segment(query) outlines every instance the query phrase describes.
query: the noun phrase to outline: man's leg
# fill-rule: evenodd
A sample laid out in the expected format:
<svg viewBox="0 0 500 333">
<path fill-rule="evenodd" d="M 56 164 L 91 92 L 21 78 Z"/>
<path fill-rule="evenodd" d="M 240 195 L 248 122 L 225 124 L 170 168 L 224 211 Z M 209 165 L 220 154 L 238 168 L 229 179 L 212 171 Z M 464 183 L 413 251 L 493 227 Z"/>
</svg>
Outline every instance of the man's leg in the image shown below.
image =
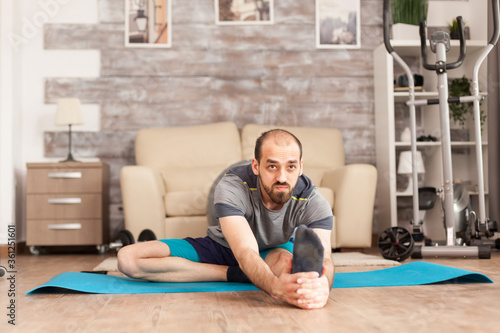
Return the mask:
<svg viewBox="0 0 500 333">
<path fill-rule="evenodd" d="M 274 274 L 279 277 L 286 268 L 291 265 L 292 256 L 291 252 L 283 248 L 276 248 L 259 253 L 261 257 L 266 263 Z M 227 281 L 230 282 L 248 283 L 252 283 L 246 275 L 239 266 L 232 266 L 228 268 L 227 275 Z"/>
<path fill-rule="evenodd" d="M 166 243 L 159 241 L 150 241 L 126 246 L 119 250 L 118 255 L 118 267 L 121 272 L 130 277 L 144 279 L 159 282 L 188 282 L 211 281 L 226 281 L 227 266 L 208 264 L 195 262 L 179 257 L 172 257 L 170 248 Z"/>
<path fill-rule="evenodd" d="M 292 253 L 287 250 L 283 248 L 275 248 L 268 253 L 264 260 L 268 265 L 273 273 L 278 277 L 289 267 L 292 260 Z"/>
</svg>

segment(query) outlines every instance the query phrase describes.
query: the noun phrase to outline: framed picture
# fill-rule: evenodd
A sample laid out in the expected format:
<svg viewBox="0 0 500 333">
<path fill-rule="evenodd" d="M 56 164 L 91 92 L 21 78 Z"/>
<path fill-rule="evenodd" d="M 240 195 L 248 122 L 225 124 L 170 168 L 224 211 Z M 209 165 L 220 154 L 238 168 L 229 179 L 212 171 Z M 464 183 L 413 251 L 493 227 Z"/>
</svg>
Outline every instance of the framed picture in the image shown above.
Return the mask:
<svg viewBox="0 0 500 333">
<path fill-rule="evenodd" d="M 125 0 L 125 47 L 140 47 L 163 48 L 167 48 L 171 47 L 171 36 L 172 32 L 171 21 L 171 0 Z"/>
<path fill-rule="evenodd" d="M 214 0 L 215 10 L 215 20 L 217 25 L 245 25 L 274 24 L 274 0 Z"/>
<path fill-rule="evenodd" d="M 334 48 L 360 48 L 360 0 L 316 0 L 316 44 L 317 48 L 323 48 L 327 49 Z"/>
</svg>

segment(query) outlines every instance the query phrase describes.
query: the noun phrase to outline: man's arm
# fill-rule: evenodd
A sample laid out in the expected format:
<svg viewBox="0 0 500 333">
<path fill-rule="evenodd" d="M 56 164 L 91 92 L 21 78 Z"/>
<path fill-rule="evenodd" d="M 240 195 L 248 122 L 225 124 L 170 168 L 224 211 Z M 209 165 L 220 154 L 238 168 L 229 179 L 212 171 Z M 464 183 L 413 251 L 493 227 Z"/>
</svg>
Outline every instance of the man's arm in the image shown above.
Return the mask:
<svg viewBox="0 0 500 333">
<path fill-rule="evenodd" d="M 260 289 L 278 299 L 299 307 L 310 308 L 302 299 L 311 293 L 303 294 L 298 292 L 304 282 L 312 280 L 318 277 L 317 272 L 311 272 L 292 274 L 283 274 L 279 277 L 276 277 L 269 267 L 260 256 L 257 242 L 245 218 L 241 216 L 230 216 L 219 219 L 222 231 L 234 254 L 242 270 L 253 283 Z M 291 261 L 289 270 L 291 272 Z"/>
</svg>

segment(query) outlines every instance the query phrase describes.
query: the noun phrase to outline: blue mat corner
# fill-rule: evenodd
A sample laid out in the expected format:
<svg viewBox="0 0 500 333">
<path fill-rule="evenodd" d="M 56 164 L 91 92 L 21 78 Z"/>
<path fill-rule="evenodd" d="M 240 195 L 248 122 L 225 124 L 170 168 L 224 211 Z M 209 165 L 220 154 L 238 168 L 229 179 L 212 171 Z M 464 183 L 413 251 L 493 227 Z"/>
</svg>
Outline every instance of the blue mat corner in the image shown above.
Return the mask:
<svg viewBox="0 0 500 333">
<path fill-rule="evenodd" d="M 46 283 L 29 291 L 27 295 L 46 293 L 60 293 L 75 292 L 109 294 L 160 293 L 205 292 L 222 292 L 259 290 L 254 285 L 242 283 L 214 282 L 179 283 L 160 283 L 115 276 L 87 273 L 67 272 L 56 276 Z M 494 283 L 486 275 L 452 267 L 424 262 L 412 262 L 399 266 L 366 272 L 336 273 L 333 288 L 378 287 L 422 285 L 440 283 Z"/>
</svg>

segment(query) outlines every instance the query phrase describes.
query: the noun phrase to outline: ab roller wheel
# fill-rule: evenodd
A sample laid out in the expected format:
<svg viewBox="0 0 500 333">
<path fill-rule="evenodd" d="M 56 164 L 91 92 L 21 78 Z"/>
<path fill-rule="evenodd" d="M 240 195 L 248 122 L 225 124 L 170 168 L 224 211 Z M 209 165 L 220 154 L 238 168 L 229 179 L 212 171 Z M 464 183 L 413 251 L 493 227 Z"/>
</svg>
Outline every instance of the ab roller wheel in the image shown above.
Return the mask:
<svg viewBox="0 0 500 333">
<path fill-rule="evenodd" d="M 0 278 L 1 278 L 6 275 L 7 271 L 5 268 L 6 267 L 0 266 Z"/>
<path fill-rule="evenodd" d="M 390 260 L 403 261 L 407 259 L 412 253 L 414 245 L 414 241 L 411 234 L 405 229 L 401 227 L 392 227 L 382 232 L 378 240 L 378 247 L 383 257 Z"/>
</svg>

